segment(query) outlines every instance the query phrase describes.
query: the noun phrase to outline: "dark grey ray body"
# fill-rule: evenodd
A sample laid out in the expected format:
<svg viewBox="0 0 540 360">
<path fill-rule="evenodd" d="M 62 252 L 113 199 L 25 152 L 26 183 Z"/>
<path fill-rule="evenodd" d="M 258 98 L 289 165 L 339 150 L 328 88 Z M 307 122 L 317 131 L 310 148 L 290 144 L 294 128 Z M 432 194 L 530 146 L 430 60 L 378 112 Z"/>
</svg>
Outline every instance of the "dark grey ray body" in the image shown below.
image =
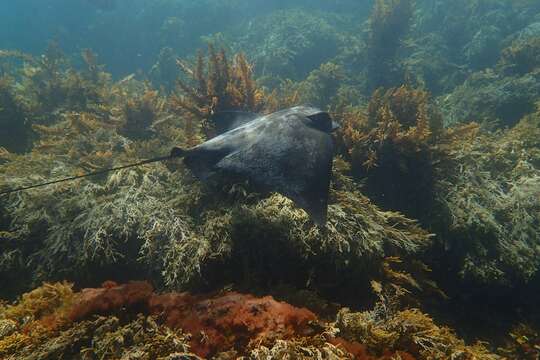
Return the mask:
<svg viewBox="0 0 540 360">
<path fill-rule="evenodd" d="M 328 114 L 316 108 L 305 106 L 299 106 L 252 119 L 244 115 L 239 116 L 242 124 L 228 116 L 230 121 L 235 127 L 206 142 L 188 150 L 174 149 L 173 154 L 184 157 L 184 162 L 197 178 L 203 181 L 210 179 L 225 177 L 247 180 L 258 192 L 278 192 L 288 197 L 307 212 L 316 223 L 323 225 L 326 221 L 328 195 L 334 150 L 331 134 L 334 125 Z"/>
</svg>

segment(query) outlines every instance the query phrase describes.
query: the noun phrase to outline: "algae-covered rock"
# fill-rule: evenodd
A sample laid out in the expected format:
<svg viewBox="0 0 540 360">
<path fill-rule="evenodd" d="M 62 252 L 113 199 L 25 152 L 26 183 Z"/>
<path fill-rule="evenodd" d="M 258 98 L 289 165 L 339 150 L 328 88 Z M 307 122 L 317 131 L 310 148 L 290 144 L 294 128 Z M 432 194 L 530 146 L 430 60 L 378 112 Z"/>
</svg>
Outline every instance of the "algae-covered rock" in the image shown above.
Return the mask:
<svg viewBox="0 0 540 360">
<path fill-rule="evenodd" d="M 67 45 L 65 54 L 54 42 L 41 57 L 0 49 L 0 124 L 13 131 L 0 133 L 0 191 L 165 156 L 173 146 L 188 148 L 216 135 L 215 112 L 224 111 L 270 112 L 301 103 L 313 103 L 326 109 L 343 128 L 335 133 L 338 156 L 334 164 L 327 223 L 319 227 L 287 197 L 276 193 L 265 196 L 253 192 L 248 184 L 231 184 L 218 188 L 203 185 L 178 161 L 167 161 L 2 196 L 0 203 L 0 294 L 10 300 L 46 281 L 73 281 L 44 285 L 11 304 L 0 303 L 0 359 L 74 358 L 177 359 L 212 354 L 218 359 L 246 358 L 381 359 L 498 358 L 491 352 L 513 324 L 525 316 L 532 323 L 530 331 L 516 328 L 501 353 L 508 358 L 535 356 L 537 311 L 525 295 L 536 294 L 540 267 L 539 234 L 540 145 L 536 104 L 540 98 L 539 6 L 537 1 L 476 0 L 278 1 L 159 1 L 100 2 L 98 11 L 87 1 L 89 25 L 73 47 Z M 280 287 L 293 288 L 324 298 L 324 316 L 301 316 L 286 304 L 263 297 Z M 150 279 L 157 291 L 191 291 L 183 294 L 155 295 L 149 283 L 116 285 L 77 291 L 79 287 L 93 286 L 111 278 L 116 281 Z M 275 328 L 292 323 L 303 329 L 314 326 L 315 333 L 297 333 L 284 326 L 279 337 Z M 473 341 L 486 337 L 497 342 L 469 346 L 455 334 Z M 87 46 L 101 49 L 99 57 L 83 47 L 88 36 L 95 37 Z M 335 323 L 333 310 L 342 303 L 355 309 L 341 311 Z M 59 40 L 70 38 L 58 16 Z M 170 300 L 167 306 L 148 306 L 151 299 Z M 208 39 L 216 43 L 197 55 L 196 50 Z M 318 302 L 297 297 L 295 307 Z M 114 76 L 105 73 L 102 59 L 114 69 Z M 461 316 L 474 313 L 478 322 Z M 271 316 L 279 306 L 287 311 Z M 388 292 L 400 300 L 390 302 Z M 382 301 L 373 309 L 376 296 Z"/>
<path fill-rule="evenodd" d="M 107 359 L 202 359 L 242 359 L 292 358 L 305 359 L 366 359 L 371 360 L 444 358 L 457 355 L 485 359 L 500 359 L 495 354 L 488 352 L 482 344 L 468 346 L 449 329 L 438 325 L 427 315 L 416 309 L 396 311 L 384 296 L 373 310 L 357 313 L 342 308 L 334 322 L 325 322 L 307 309 L 297 308 L 269 297 L 258 298 L 251 295 L 232 293 L 205 296 L 186 293 L 153 294 L 145 300 L 147 306 L 125 307 L 119 301 L 115 306 L 99 309 L 100 315 L 85 313 L 84 318 L 62 321 L 58 327 L 46 327 L 51 321 L 68 313 L 94 300 L 97 304 L 114 294 L 128 301 L 131 294 L 137 295 L 144 282 L 119 285 L 108 283 L 102 289 L 86 289 L 80 293 L 74 293 L 75 301 L 71 303 L 49 303 L 47 310 L 53 317 L 44 314 L 28 321 L 16 321 L 18 327 L 10 334 L 0 339 L 0 357 L 8 359 L 55 359 L 59 358 L 82 359 L 94 358 Z M 64 285 L 50 284 L 34 290 L 32 294 L 39 294 Z M 90 300 L 86 293 L 101 294 Z M 19 308 L 24 306 L 24 301 L 11 306 Z M 6 314 L 0 310 L 0 318 Z"/>
<path fill-rule="evenodd" d="M 535 104 L 540 94 L 540 43 L 536 37 L 515 40 L 507 47 L 503 49 L 499 60 L 495 67 L 471 74 L 463 84 L 458 87 L 450 94 L 440 99 L 440 104 L 444 113 L 446 124 L 452 124 L 474 121 L 496 121 L 501 126 L 514 126 L 524 115 L 534 112 Z"/>
<path fill-rule="evenodd" d="M 31 146 L 32 134 L 31 126 L 27 117 L 28 116 L 26 107 L 20 96 L 16 95 L 13 82 L 9 77 L 2 77 L 0 80 L 0 128 L 5 129 L 0 135 L 0 146 L 15 152 L 24 152 Z"/>
<path fill-rule="evenodd" d="M 351 161 L 353 175 L 358 179 L 366 181 L 363 190 L 375 203 L 385 209 L 399 210 L 411 217 L 424 220 L 423 214 L 428 213 L 434 197 L 434 167 L 438 151 L 436 147 L 440 137 L 444 134 L 441 114 L 431 101 L 429 92 L 407 86 L 402 86 L 385 90 L 381 88 L 372 95 L 366 111 L 345 109 L 336 116 L 343 123 L 339 133 L 347 158 Z"/>
<path fill-rule="evenodd" d="M 393 86 L 403 82 L 403 75 L 397 55 L 400 48 L 402 40 L 409 30 L 411 24 L 414 11 L 414 3 L 409 0 L 375 0 L 369 20 L 369 30 L 367 38 L 367 62 L 366 66 L 368 81 L 368 87 L 371 92 L 381 87 L 385 88 Z"/>
<path fill-rule="evenodd" d="M 538 225 L 539 221 L 540 195 L 539 148 L 540 129 L 538 115 L 531 115 L 521 120 L 512 130 L 490 134 L 479 135 L 454 148 L 449 155 L 457 168 L 438 181 L 438 196 L 449 213 L 450 238 L 449 247 L 458 253 L 461 258 L 461 276 L 485 283 L 505 283 L 510 285 L 517 281 L 528 281 L 537 274 L 540 264 L 538 255 L 540 234 Z"/>
<path fill-rule="evenodd" d="M 302 78 L 321 64 L 330 60 L 337 54 L 342 41 L 334 23 L 321 14 L 316 14 L 298 9 L 290 9 L 274 12 L 267 16 L 260 17 L 253 21 L 249 32 L 245 33 L 240 42 L 245 50 L 254 60 L 259 74 L 266 75 L 274 74 L 286 78 Z"/>
<path fill-rule="evenodd" d="M 393 313 L 386 310 L 383 304 L 379 304 L 382 306 L 371 311 L 360 313 L 354 313 L 347 309 L 343 309 L 338 315 L 335 326 L 340 330 L 339 334 L 347 339 L 351 339 L 366 344 L 371 353 L 382 353 L 386 350 L 396 350 L 401 349 L 410 351 L 414 358 L 419 359 L 470 358 L 486 360 L 496 360 L 502 358 L 491 352 L 482 344 L 465 345 L 464 341 L 458 338 L 451 329 L 437 325 L 429 316 L 416 309 L 411 309 Z"/>
</svg>

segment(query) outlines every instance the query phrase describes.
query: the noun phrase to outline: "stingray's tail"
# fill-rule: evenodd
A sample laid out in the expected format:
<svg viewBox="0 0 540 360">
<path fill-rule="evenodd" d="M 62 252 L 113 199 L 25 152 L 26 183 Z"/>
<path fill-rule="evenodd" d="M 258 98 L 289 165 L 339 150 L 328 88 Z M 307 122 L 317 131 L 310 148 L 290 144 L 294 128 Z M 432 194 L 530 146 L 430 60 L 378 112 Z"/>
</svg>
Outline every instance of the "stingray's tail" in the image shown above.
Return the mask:
<svg viewBox="0 0 540 360">
<path fill-rule="evenodd" d="M 104 169 L 100 170 L 90 173 L 68 177 L 62 179 L 54 180 L 42 183 L 31 185 L 6 190 L 0 189 L 0 196 L 9 194 L 21 191 L 45 186 L 74 180 L 103 174 L 110 172 L 139 166 L 152 163 L 172 159 L 170 158 L 182 157 L 186 154 L 186 150 L 176 147 L 174 147 L 168 156 L 163 156 L 145 160 L 139 162 L 112 168 Z"/>
</svg>

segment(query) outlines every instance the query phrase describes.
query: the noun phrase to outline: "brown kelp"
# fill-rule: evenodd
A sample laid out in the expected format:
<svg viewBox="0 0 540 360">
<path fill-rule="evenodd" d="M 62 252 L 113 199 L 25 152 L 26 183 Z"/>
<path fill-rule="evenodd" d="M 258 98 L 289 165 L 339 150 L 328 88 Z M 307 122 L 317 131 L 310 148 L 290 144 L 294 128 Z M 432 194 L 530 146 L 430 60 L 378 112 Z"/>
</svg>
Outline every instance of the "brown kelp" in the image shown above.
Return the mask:
<svg viewBox="0 0 540 360">
<path fill-rule="evenodd" d="M 433 196 L 434 166 L 437 142 L 443 132 L 442 118 L 426 91 L 408 86 L 403 86 L 386 90 L 380 89 L 374 92 L 366 110 L 347 107 L 337 110 L 335 115 L 340 121 L 342 125 L 339 135 L 343 150 L 351 162 L 353 174 L 358 177 L 367 179 L 365 190 L 371 198 L 387 209 L 397 209 L 417 218 L 429 207 Z"/>
<path fill-rule="evenodd" d="M 213 46 L 209 45 L 207 59 L 201 51 L 197 56 L 196 65 L 192 67 L 179 59 L 178 64 L 188 80 L 178 79 L 179 94 L 171 96 L 171 106 L 191 123 L 204 121 L 203 125 L 206 137 L 211 136 L 213 124 L 209 120 L 212 114 L 222 111 L 240 110 L 258 113 L 264 109 L 266 98 L 262 89 L 257 86 L 252 76 L 252 66 L 247 60 L 244 54 L 238 53 L 229 63 L 225 50 L 216 51 Z"/>
</svg>

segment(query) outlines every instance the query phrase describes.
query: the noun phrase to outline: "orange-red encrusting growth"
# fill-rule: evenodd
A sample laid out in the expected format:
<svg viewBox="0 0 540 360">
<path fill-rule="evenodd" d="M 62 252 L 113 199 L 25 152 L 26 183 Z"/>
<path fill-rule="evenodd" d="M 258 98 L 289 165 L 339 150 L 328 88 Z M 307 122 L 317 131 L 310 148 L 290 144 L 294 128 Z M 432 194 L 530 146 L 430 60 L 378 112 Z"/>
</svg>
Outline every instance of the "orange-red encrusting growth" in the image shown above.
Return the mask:
<svg viewBox="0 0 540 360">
<path fill-rule="evenodd" d="M 70 320 L 75 321 L 83 319 L 94 314 L 109 314 L 124 308 L 130 308 L 138 306 L 145 307 L 153 292 L 153 288 L 150 283 L 143 281 L 135 281 L 122 285 L 118 285 L 110 281 L 104 283 L 102 288 L 90 288 L 84 289 L 78 294 L 73 306 L 69 313 Z"/>
<path fill-rule="evenodd" d="M 112 281 L 107 281 L 99 288 L 89 288 L 75 294 L 75 298 L 67 310 L 66 322 L 75 322 L 88 319 L 93 315 L 118 315 L 122 313 L 122 317 L 129 317 L 139 312 L 155 317 L 159 323 L 176 330 L 192 334 L 189 341 L 190 351 L 206 359 L 219 353 L 233 350 L 240 354 L 247 354 L 249 350 L 265 346 L 271 347 L 278 340 L 303 341 L 309 342 L 315 339 L 321 339 L 349 353 L 352 358 L 362 360 L 384 360 L 395 359 L 397 355 L 404 360 L 415 360 L 413 356 L 405 352 L 393 352 L 372 354 L 364 344 L 346 340 L 323 332 L 324 326 L 313 312 L 305 308 L 298 308 L 269 296 L 259 298 L 252 295 L 229 292 L 216 295 L 193 295 L 187 292 L 177 293 L 155 294 L 150 283 L 143 281 L 135 281 L 120 285 Z"/>
<path fill-rule="evenodd" d="M 192 296 L 186 293 L 157 295 L 153 296 L 149 302 L 151 314 L 161 314 L 166 324 L 172 328 L 181 328 L 193 336 L 191 343 L 192 351 L 204 357 L 214 354 L 219 351 L 225 351 L 230 349 L 243 350 L 251 344 L 265 344 L 277 339 L 288 339 L 311 335 L 314 331 L 310 324 L 318 319 L 316 315 L 307 309 L 294 307 L 286 303 L 276 301 L 270 296 L 259 298 L 253 296 L 232 292 L 221 296 L 210 298 Z"/>
</svg>

